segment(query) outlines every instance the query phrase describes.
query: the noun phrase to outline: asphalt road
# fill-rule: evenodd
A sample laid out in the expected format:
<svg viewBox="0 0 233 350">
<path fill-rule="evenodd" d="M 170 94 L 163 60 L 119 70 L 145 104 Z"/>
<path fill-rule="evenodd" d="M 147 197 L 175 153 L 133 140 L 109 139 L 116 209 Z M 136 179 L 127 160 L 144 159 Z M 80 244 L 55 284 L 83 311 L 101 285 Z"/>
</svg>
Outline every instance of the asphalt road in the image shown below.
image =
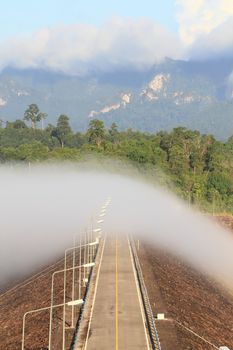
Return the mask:
<svg viewBox="0 0 233 350">
<path fill-rule="evenodd" d="M 128 242 L 126 238 L 120 239 L 115 238 L 107 238 L 105 244 L 104 250 L 97 283 L 96 295 L 93 306 L 92 313 L 86 345 L 86 350 L 108 350 L 112 349 L 136 350 L 150 349 L 148 343 L 146 330 L 144 324 L 144 318 L 140 303 L 140 299 L 136 283 L 130 251 Z"/>
</svg>

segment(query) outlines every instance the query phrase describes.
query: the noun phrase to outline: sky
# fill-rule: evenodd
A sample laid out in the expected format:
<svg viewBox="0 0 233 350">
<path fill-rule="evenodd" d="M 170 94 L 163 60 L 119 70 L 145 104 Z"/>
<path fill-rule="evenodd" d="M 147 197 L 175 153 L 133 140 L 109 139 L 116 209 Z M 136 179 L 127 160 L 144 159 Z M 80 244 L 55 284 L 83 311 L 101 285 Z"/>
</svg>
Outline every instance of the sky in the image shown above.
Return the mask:
<svg viewBox="0 0 233 350">
<path fill-rule="evenodd" d="M 38 1 L 24 0 L 11 0 L 7 1 L 2 1 L 0 16 L 1 29 L 0 34 L 0 41 L 19 34 L 29 34 L 44 27 L 51 27 L 60 24 L 72 24 L 82 22 L 99 25 L 114 16 L 133 18 L 135 19 L 144 17 L 155 21 L 164 25 L 174 31 L 178 29 L 174 14 L 174 10 L 175 4 L 173 0 L 167 0 L 163 1 L 157 0 L 144 0 L 144 2 L 132 0 L 100 0 L 97 4 L 97 0 L 42 0 Z"/>
<path fill-rule="evenodd" d="M 120 66 L 130 66 L 139 69 L 143 69 L 168 57 L 175 59 L 194 59 L 202 60 L 223 57 L 233 57 L 233 0 L 146 0 L 142 1 L 128 0 L 99 0 L 47 0 L 33 1 L 25 0 L 11 0 L 1 1 L 0 24 L 0 69 L 10 65 L 22 68 L 42 68 L 63 71 L 70 74 L 85 74 L 91 69 L 110 70 Z"/>
</svg>

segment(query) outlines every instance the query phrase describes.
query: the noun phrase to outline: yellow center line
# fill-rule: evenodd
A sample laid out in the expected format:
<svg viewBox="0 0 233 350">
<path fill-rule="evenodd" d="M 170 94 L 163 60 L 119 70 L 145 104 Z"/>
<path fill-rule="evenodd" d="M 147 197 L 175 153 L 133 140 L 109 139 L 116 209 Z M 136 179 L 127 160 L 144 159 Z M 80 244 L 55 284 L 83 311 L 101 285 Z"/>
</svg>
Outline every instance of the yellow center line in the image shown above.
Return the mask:
<svg viewBox="0 0 233 350">
<path fill-rule="evenodd" d="M 115 262 L 116 266 L 116 350 L 118 350 L 118 241 L 116 238 L 116 258 Z"/>
</svg>

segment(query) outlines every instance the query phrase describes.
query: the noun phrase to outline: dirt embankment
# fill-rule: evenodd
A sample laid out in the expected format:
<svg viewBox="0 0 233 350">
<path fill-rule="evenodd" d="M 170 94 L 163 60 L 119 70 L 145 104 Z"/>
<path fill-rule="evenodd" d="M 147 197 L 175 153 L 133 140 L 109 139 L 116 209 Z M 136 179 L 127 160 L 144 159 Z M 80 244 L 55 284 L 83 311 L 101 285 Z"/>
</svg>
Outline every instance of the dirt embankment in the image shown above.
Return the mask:
<svg viewBox="0 0 233 350">
<path fill-rule="evenodd" d="M 217 284 L 185 264 L 180 260 L 173 256 L 145 245 L 140 248 L 139 254 L 145 279 L 154 313 L 154 315 L 161 312 L 170 320 L 166 321 L 156 321 L 163 349 L 170 350 L 207 350 L 215 348 L 185 329 L 182 325 L 186 327 L 195 332 L 217 347 L 224 345 L 233 350 L 233 298 Z M 232 217 L 224 217 L 214 218 L 227 227 L 233 229 L 233 221 Z M 177 325 L 176 321 L 180 323 L 181 325 Z"/>
<path fill-rule="evenodd" d="M 218 224 L 219 222 L 220 224 L 228 229 L 232 230 L 233 232 L 233 216 L 229 215 L 217 215 L 219 216 L 215 216 L 214 218 Z"/>
<path fill-rule="evenodd" d="M 22 331 L 23 315 L 27 312 L 31 310 L 47 307 L 50 305 L 51 295 L 51 282 L 53 272 L 64 269 L 64 263 L 62 260 L 52 268 L 42 273 L 39 277 L 33 278 L 27 282 L 23 282 L 18 287 L 0 295 L 0 349 L 9 350 L 21 350 Z M 25 350 L 36 350 L 47 349 L 48 345 L 49 323 L 49 310 L 26 316 L 25 339 Z M 54 350 L 62 346 L 56 342 L 61 342 L 62 316 L 63 308 L 61 307 L 54 310 L 53 321 L 53 338 L 52 347 Z M 56 274 L 54 286 L 54 305 L 63 304 L 63 273 Z M 72 272 L 67 272 L 67 302 L 71 299 L 72 291 Z M 69 327 L 71 322 L 69 309 L 67 311 L 67 318 L 66 327 Z M 73 330 L 68 334 L 67 343 L 69 343 L 73 334 Z M 67 267 L 72 267 L 72 262 L 69 258 Z"/>
</svg>

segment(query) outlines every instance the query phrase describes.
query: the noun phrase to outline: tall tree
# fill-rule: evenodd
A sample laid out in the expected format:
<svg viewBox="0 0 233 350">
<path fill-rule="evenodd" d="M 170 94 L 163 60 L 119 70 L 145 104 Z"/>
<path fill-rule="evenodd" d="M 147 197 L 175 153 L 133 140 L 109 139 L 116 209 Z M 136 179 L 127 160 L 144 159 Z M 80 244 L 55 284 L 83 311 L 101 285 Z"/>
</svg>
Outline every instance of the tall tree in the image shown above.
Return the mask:
<svg viewBox="0 0 233 350">
<path fill-rule="evenodd" d="M 89 143 L 93 143 L 97 145 L 98 149 L 101 145 L 101 144 L 103 141 L 105 133 L 105 129 L 104 124 L 103 122 L 97 119 L 92 119 L 89 124 L 89 128 L 87 132 L 88 138 Z"/>
<path fill-rule="evenodd" d="M 59 141 L 62 148 L 64 148 L 65 141 L 66 141 L 69 135 L 71 135 L 72 131 L 69 123 L 69 119 L 68 116 L 64 115 L 60 115 L 57 122 L 57 125 L 53 132 L 53 136 L 57 137 L 57 138 Z"/>
<path fill-rule="evenodd" d="M 36 127 L 36 123 L 42 120 L 43 119 L 45 119 L 47 115 L 44 113 L 40 112 L 39 107 L 38 108 L 37 104 L 30 104 L 26 110 L 24 114 L 24 120 L 29 121 L 31 121 L 31 125 L 34 130 Z"/>
<path fill-rule="evenodd" d="M 112 123 L 110 128 L 109 131 L 110 138 L 111 142 L 116 143 L 117 139 L 117 138 L 119 134 L 117 126 L 118 125 L 114 122 L 115 123 Z"/>
</svg>

